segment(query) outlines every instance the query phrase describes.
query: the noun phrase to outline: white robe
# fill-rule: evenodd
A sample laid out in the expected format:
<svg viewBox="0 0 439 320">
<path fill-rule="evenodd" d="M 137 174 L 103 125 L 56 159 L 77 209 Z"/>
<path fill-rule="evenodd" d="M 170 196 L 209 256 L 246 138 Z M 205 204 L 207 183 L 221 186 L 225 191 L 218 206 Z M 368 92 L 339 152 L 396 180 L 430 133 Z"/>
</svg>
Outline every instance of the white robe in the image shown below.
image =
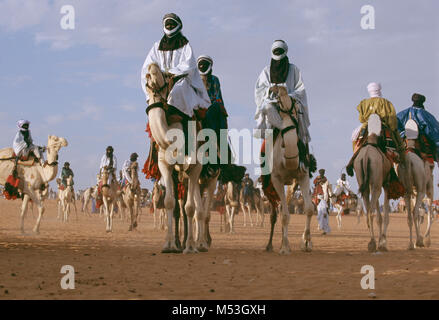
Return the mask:
<svg viewBox="0 0 439 320">
<path fill-rule="evenodd" d="M 31 151 L 32 152 L 33 152 L 37 158 L 41 158 L 42 160 L 42 155 L 39 150 L 38 146 L 37 146 L 33 144 L 33 141 L 30 130 L 29 133 L 29 139 L 30 143 L 28 147 L 25 141 L 24 142 L 24 137 L 20 130 L 19 130 L 14 138 L 13 145 L 13 149 L 16 156 L 23 157 L 28 157 Z"/>
<path fill-rule="evenodd" d="M 307 99 L 305 87 L 302 78 L 300 70 L 295 65 L 290 63 L 289 70 L 285 85 L 286 85 L 288 95 L 292 98 L 299 102 L 296 105 L 298 109 L 299 130 L 298 135 L 300 140 L 305 144 L 309 143 L 311 140 L 308 129 L 310 124 Z M 277 123 L 271 123 L 269 120 L 269 112 L 273 110 L 272 106 L 278 104 L 274 100 L 275 98 L 273 93 L 269 92 L 269 90 L 274 84 L 270 82 L 270 66 L 266 66 L 257 79 L 255 90 L 255 102 L 257 107 L 255 117 L 257 124 L 257 129 L 262 129 L 262 134 L 261 138 L 265 138 L 264 129 L 269 129 L 275 127 L 279 127 L 279 122 L 274 119 Z M 273 120 L 273 113 L 271 117 Z"/>
<path fill-rule="evenodd" d="M 177 81 L 168 96 L 168 104 L 174 106 L 184 113 L 191 117 L 193 116 L 193 110 L 199 108 L 208 108 L 211 103 L 208 94 L 200 76 L 192 49 L 189 43 L 179 49 L 171 51 L 163 51 L 159 50 L 159 42 L 156 42 L 148 54 L 143 65 L 141 73 L 141 85 L 146 97 L 148 103 L 149 97 L 146 88 L 146 79 L 147 69 L 150 64 L 154 62 L 158 64 L 162 72 L 168 72 L 177 75 L 187 74 L 187 76 Z"/>
<path fill-rule="evenodd" d="M 328 233 L 332 232 L 329 226 L 329 222 L 328 207 L 327 202 L 320 196 L 319 198 L 321 199 L 317 207 L 318 212 L 317 217 L 320 229 L 327 233 Z"/>
<path fill-rule="evenodd" d="M 336 196 L 338 196 L 343 192 L 347 195 L 349 195 L 350 189 L 350 185 L 348 181 L 343 181 L 341 178 L 337 180 L 337 184 L 335 192 L 334 192 Z"/>
<path fill-rule="evenodd" d="M 132 184 L 132 181 L 130 171 L 130 167 L 133 162 L 129 161 L 131 160 L 126 160 L 123 165 L 122 170 L 122 177 L 126 179 L 128 182 L 128 183 Z"/>
<path fill-rule="evenodd" d="M 102 169 L 106 166 L 109 166 L 110 162 L 110 159 L 105 153 L 101 159 L 100 170 L 101 174 L 102 173 Z M 113 164 L 114 172 L 117 172 L 117 159 L 115 155 L 113 153 Z"/>
</svg>

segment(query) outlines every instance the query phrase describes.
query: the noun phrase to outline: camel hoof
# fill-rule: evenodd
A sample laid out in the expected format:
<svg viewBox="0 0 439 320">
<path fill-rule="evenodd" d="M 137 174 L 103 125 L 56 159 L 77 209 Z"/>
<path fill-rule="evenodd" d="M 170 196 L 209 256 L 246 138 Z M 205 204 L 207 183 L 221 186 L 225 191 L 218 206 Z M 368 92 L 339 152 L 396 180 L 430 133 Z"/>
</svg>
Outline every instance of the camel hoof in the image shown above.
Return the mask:
<svg viewBox="0 0 439 320">
<path fill-rule="evenodd" d="M 268 252 L 273 252 L 273 248 L 272 244 L 268 244 L 266 247 L 265 251 Z"/>
<path fill-rule="evenodd" d="M 291 253 L 291 249 L 288 247 L 282 247 L 279 252 L 280 255 L 290 255 Z"/>
<path fill-rule="evenodd" d="M 301 250 L 305 252 L 311 252 L 312 250 L 312 244 L 311 240 L 303 240 L 301 246 Z"/>
<path fill-rule="evenodd" d="M 411 242 L 410 241 L 408 248 L 408 250 L 414 250 L 415 248 L 413 243 Z"/>
<path fill-rule="evenodd" d="M 381 245 L 378 247 L 378 251 L 383 252 L 387 252 L 388 250 L 386 246 L 387 245 Z"/>
<path fill-rule="evenodd" d="M 192 247 L 187 247 L 183 252 L 183 254 L 185 254 L 198 253 L 198 250 Z"/>
<path fill-rule="evenodd" d="M 427 237 L 425 237 L 423 241 L 425 247 L 430 247 L 431 245 L 431 240 L 429 236 Z"/>
<path fill-rule="evenodd" d="M 376 252 L 377 247 L 376 245 L 376 241 L 373 239 L 369 242 L 368 247 L 368 251 L 371 252 Z"/>
<path fill-rule="evenodd" d="M 424 243 L 422 237 L 420 237 L 416 242 L 416 247 L 419 248 L 424 247 Z"/>
<path fill-rule="evenodd" d="M 197 251 L 200 252 L 208 252 L 208 249 L 207 248 L 203 246 L 199 246 L 198 248 L 197 246 Z"/>
<path fill-rule="evenodd" d="M 33 229 L 33 233 L 37 235 L 41 234 L 40 233 L 38 229 Z"/>
<path fill-rule="evenodd" d="M 138 226 L 137 222 L 134 222 L 133 227 L 134 228 L 136 228 Z"/>
</svg>

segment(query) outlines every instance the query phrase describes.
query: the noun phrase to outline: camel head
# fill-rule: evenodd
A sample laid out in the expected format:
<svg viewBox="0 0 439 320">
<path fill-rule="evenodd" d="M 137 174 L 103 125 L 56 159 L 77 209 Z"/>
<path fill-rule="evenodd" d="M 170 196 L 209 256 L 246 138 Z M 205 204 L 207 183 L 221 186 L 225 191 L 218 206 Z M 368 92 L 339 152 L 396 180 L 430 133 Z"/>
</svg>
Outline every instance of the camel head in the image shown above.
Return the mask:
<svg viewBox="0 0 439 320">
<path fill-rule="evenodd" d="M 47 150 L 48 160 L 54 160 L 50 162 L 52 162 L 57 158 L 58 152 L 61 148 L 62 147 L 66 147 L 68 144 L 67 140 L 64 138 L 51 135 L 49 135 L 48 139 Z"/>
</svg>

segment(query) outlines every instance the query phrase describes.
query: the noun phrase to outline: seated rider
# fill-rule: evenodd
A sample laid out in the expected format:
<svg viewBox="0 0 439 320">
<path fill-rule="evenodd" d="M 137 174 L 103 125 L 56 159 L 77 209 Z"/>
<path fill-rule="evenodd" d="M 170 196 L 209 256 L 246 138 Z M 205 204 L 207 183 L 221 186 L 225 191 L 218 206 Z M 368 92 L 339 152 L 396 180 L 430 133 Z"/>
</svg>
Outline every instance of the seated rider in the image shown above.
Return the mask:
<svg viewBox="0 0 439 320">
<path fill-rule="evenodd" d="M 122 188 L 126 186 L 128 184 L 132 186 L 133 183 L 131 175 L 131 168 L 132 164 L 136 162 L 138 158 L 138 154 L 137 153 L 133 153 L 130 155 L 130 159 L 125 161 L 123 165 L 122 172 L 122 182 L 121 186 Z M 136 187 L 140 193 L 140 185 L 136 186 Z"/>
<path fill-rule="evenodd" d="M 31 133 L 29 129 L 30 122 L 27 120 L 20 120 L 16 123 L 19 130 L 16 135 L 13 142 L 13 149 L 15 154 L 14 175 L 18 174 L 16 171 L 18 162 L 21 158 L 26 159 L 33 154 L 42 167 L 45 164 L 42 152 L 44 152 L 45 148 L 34 145 Z"/>
<path fill-rule="evenodd" d="M 203 108 L 208 108 L 211 103 L 199 73 L 191 45 L 188 40 L 181 32 L 183 25 L 181 20 L 174 12 L 163 16 L 163 28 L 164 34 L 160 41 L 155 43 L 149 52 L 144 62 L 141 72 L 141 82 L 148 106 L 147 113 L 151 106 L 163 102 L 158 102 L 149 96 L 147 89 L 152 87 L 148 83 L 148 69 L 151 64 L 157 64 L 160 69 L 169 83 L 170 90 L 166 102 L 169 107 L 167 113 L 168 118 L 175 114 L 183 117 L 187 120 L 194 116 L 194 109 Z M 185 136 L 185 148 L 187 153 L 187 121 L 182 121 L 183 129 Z"/>
<path fill-rule="evenodd" d="M 112 181 L 116 181 L 117 162 L 117 158 L 116 157 L 113 153 L 114 153 L 114 150 L 112 146 L 109 146 L 106 148 L 106 152 L 101 159 L 100 170 L 100 174 L 101 176 L 104 170 L 105 169 L 109 170 L 110 174 L 109 178 L 107 183 L 111 185 Z"/>
<path fill-rule="evenodd" d="M 212 72 L 213 61 L 211 57 L 206 55 L 201 55 L 197 60 L 197 64 L 200 75 L 209 96 L 211 103 L 205 115 L 200 115 L 203 120 L 203 128 L 209 128 L 215 131 L 217 138 L 217 147 L 219 151 L 220 141 L 221 129 L 228 129 L 227 120 L 228 115 L 225 108 L 218 77 L 214 76 Z M 208 175 L 214 175 L 220 163 L 222 169 L 226 169 L 228 164 L 232 163 L 231 156 L 232 154 L 226 137 L 227 145 L 227 152 L 228 158 L 221 162 L 218 156 L 217 159 L 218 164 L 211 164 L 209 163 L 207 171 Z"/>
<path fill-rule="evenodd" d="M 419 135 L 416 143 L 419 151 L 422 158 L 432 166 L 434 166 L 434 161 L 439 162 L 439 124 L 435 117 L 424 108 L 425 96 L 415 93 L 412 97 L 413 105 L 397 114 L 398 122 L 398 129 L 402 139 L 405 139 L 405 124 L 409 119 L 413 119 L 418 124 Z"/>
<path fill-rule="evenodd" d="M 361 128 L 355 137 L 354 154 L 346 168 L 346 170 L 349 176 L 353 176 L 353 163 L 361 148 L 367 141 L 367 126 L 370 115 L 376 114 L 380 117 L 382 124 L 381 142 L 379 143 L 382 150 L 393 163 L 400 163 L 404 156 L 404 149 L 403 144 L 397 129 L 397 121 L 395 109 L 392 103 L 388 100 L 382 97 L 381 86 L 379 83 L 370 83 L 367 87 L 370 97 L 370 98 L 362 100 L 357 107 L 359 114 L 359 120 L 361 123 Z"/>
<path fill-rule="evenodd" d="M 64 190 L 67 186 L 67 178 L 70 176 L 74 177 L 74 174 L 70 166 L 69 162 L 65 162 L 61 172 L 61 182 L 64 188 Z M 71 184 L 73 192 L 73 197 L 75 200 L 75 193 L 73 187 L 73 185 L 74 183 L 72 178 L 72 184 Z"/>
<path fill-rule="evenodd" d="M 271 60 L 270 65 L 265 67 L 257 79 L 255 90 L 255 101 L 257 108 L 255 116 L 257 123 L 257 129 L 261 130 L 256 133 L 256 137 L 265 139 L 265 129 L 274 129 L 275 134 L 282 129 L 282 119 L 279 113 L 279 105 L 277 96 L 272 89 L 277 85 L 286 86 L 287 92 L 296 110 L 298 123 L 299 123 L 297 130 L 298 136 L 299 158 L 301 166 L 308 167 L 312 173 L 315 169 L 315 165 L 309 154 L 308 144 L 311 140 L 308 128 L 310 125 L 308 110 L 307 96 L 301 73 L 295 64 L 290 63 L 287 55 L 288 51 L 288 47 L 284 40 L 277 40 L 272 44 L 271 51 Z"/>
<path fill-rule="evenodd" d="M 242 181 L 243 193 L 244 199 L 244 203 L 251 203 L 254 207 L 253 200 L 253 186 L 254 184 L 252 179 L 250 178 L 248 173 L 246 173 Z"/>
<path fill-rule="evenodd" d="M 351 190 L 350 184 L 349 183 L 346 179 L 346 174 L 344 173 L 342 173 L 341 178 L 337 180 L 337 184 L 335 192 L 334 192 L 336 196 L 340 196 L 343 192 L 347 197 L 350 193 L 354 193 Z"/>
</svg>

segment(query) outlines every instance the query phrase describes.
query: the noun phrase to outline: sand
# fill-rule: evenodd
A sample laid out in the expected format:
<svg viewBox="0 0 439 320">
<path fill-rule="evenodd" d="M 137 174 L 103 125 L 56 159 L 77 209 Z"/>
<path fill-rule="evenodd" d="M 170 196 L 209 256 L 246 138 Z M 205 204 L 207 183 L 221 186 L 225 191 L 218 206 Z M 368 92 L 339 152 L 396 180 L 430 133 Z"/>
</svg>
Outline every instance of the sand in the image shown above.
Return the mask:
<svg viewBox="0 0 439 320">
<path fill-rule="evenodd" d="M 56 219 L 56 206 L 53 200 L 46 201 L 47 208 L 41 226 L 41 232 L 38 236 L 31 233 L 36 219 L 36 209 L 25 218 L 26 235 L 21 235 L 19 228 L 19 200 L 9 201 L 0 199 L 0 299 L 352 299 L 439 299 L 439 220 L 435 221 L 432 228 L 431 247 L 408 251 L 408 228 L 405 214 L 397 213 L 391 214 L 388 235 L 388 252 L 376 254 L 367 253 L 368 233 L 364 217 L 358 225 L 355 216 L 344 216 L 342 230 L 337 230 L 335 216 L 330 217 L 331 234 L 323 235 L 318 230 L 315 216 L 312 222 L 313 251 L 309 253 L 300 251 L 299 245 L 305 219 L 303 215 L 291 215 L 289 237 L 293 252 L 288 256 L 281 256 L 277 253 L 280 246 L 280 223 L 276 227 L 273 253 L 264 252 L 269 233 L 269 218 L 267 214 L 264 227 L 243 227 L 243 214 L 238 215 L 236 221 L 236 235 L 221 234 L 219 227 L 219 214 L 213 211 L 211 226 L 213 242 L 210 252 L 187 255 L 159 253 L 166 237 L 164 231 L 153 230 L 153 217 L 144 208 L 137 232 L 128 232 L 128 222 L 115 218 L 113 234 L 106 234 L 104 220 L 96 214 L 89 217 L 78 211 L 78 221 L 72 213 L 70 223 L 62 223 Z M 72 265 L 75 271 L 75 290 L 61 290 L 60 281 L 63 276 L 60 272 L 63 265 Z M 375 289 L 362 290 L 360 283 L 363 276 L 360 272 L 363 265 L 372 265 L 375 271 Z"/>
</svg>

